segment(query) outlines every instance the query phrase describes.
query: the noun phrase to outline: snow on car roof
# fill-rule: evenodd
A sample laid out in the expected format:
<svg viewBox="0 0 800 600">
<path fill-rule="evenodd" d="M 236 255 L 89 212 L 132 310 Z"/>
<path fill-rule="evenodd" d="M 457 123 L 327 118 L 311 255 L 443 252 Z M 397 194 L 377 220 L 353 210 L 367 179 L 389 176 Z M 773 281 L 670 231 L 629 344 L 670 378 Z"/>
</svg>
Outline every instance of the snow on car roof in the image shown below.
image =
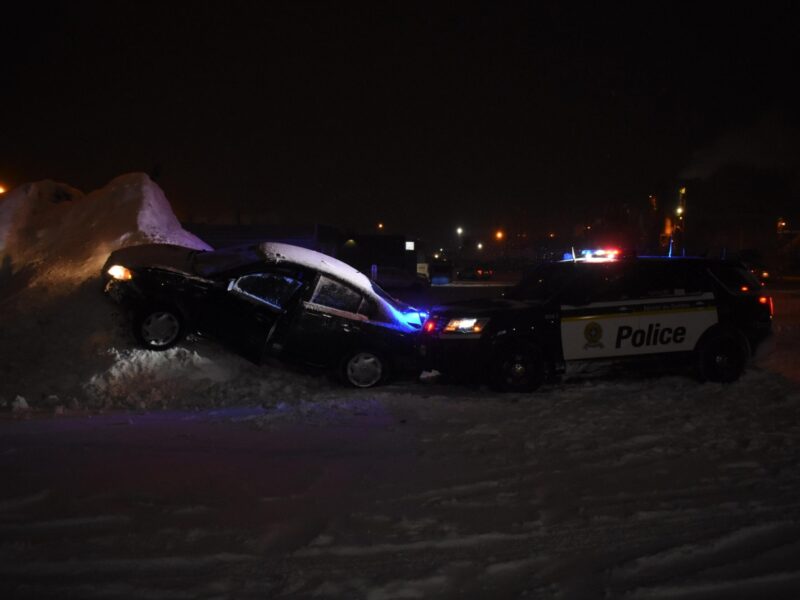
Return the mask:
<svg viewBox="0 0 800 600">
<path fill-rule="evenodd" d="M 260 250 L 268 262 L 290 262 L 315 269 L 321 272 L 335 277 L 369 293 L 374 293 L 372 283 L 365 275 L 349 265 L 337 259 L 319 252 L 305 248 L 288 244 L 275 242 L 265 242 L 259 245 Z"/>
</svg>

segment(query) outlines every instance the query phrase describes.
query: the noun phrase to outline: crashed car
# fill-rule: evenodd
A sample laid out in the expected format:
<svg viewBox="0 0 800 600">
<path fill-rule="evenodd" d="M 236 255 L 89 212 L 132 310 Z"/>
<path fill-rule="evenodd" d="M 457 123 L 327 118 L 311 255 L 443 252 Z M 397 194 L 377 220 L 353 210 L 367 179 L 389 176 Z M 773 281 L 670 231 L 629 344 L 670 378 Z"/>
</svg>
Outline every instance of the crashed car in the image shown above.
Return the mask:
<svg viewBox="0 0 800 600">
<path fill-rule="evenodd" d="M 199 251 L 167 244 L 153 244 L 123 248 L 112 253 L 103 268 L 106 294 L 129 310 L 134 335 L 142 346 L 156 351 L 170 348 L 191 332 L 217 339 L 258 364 L 269 355 L 337 371 L 352 387 L 372 387 L 393 374 L 415 369 L 414 342 L 426 314 L 396 300 L 356 269 L 334 258 L 312 250 L 281 243 L 264 243 L 252 246 L 213 251 Z"/>
<path fill-rule="evenodd" d="M 541 264 L 503 297 L 454 303 L 435 308 L 424 326 L 419 351 L 426 368 L 451 376 L 477 378 L 506 391 L 531 391 L 545 381 L 565 372 L 567 364 L 598 361 L 649 363 L 657 367 L 671 363 L 691 364 L 702 380 L 729 382 L 738 378 L 745 368 L 749 356 L 770 333 L 774 300 L 763 293 L 760 284 L 742 264 L 734 261 L 685 258 L 618 258 L 618 251 L 604 252 L 586 258 Z"/>
</svg>

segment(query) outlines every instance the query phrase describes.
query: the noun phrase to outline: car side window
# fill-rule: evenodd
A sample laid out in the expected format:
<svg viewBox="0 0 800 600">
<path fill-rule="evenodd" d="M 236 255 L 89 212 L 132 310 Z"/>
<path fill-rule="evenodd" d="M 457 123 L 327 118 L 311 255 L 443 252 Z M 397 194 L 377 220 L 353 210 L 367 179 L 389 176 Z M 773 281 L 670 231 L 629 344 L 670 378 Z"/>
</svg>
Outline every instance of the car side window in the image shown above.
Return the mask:
<svg viewBox="0 0 800 600">
<path fill-rule="evenodd" d="M 582 264 L 576 265 L 575 276 L 564 289 L 562 300 L 563 304 L 580 305 L 599 302 L 614 302 L 628 300 L 634 296 L 633 287 L 633 275 L 627 265 L 619 263 L 609 263 L 605 264 Z"/>
<path fill-rule="evenodd" d="M 278 309 L 283 309 L 294 294 L 302 286 L 301 282 L 286 276 L 272 274 L 261 273 L 242 276 L 233 284 L 233 290 L 251 299 L 261 302 Z"/>
<path fill-rule="evenodd" d="M 644 263 L 639 265 L 640 274 L 638 278 L 640 297 L 647 298 L 695 295 L 702 293 L 706 287 L 701 274 L 694 265 L 681 261 L 671 262 L 665 261 L 663 262 Z"/>
<path fill-rule="evenodd" d="M 640 297 L 647 298 L 668 297 L 679 295 L 685 295 L 686 286 L 685 279 L 685 274 L 678 263 L 654 262 L 639 265 L 639 274 L 638 279 Z"/>
<path fill-rule="evenodd" d="M 358 310 L 358 314 L 366 317 L 370 320 L 376 320 L 379 316 L 379 312 L 378 307 L 374 300 L 370 298 L 364 297 Z"/>
<path fill-rule="evenodd" d="M 347 286 L 325 276 L 321 275 L 318 282 L 310 302 L 316 304 L 339 310 L 353 313 L 357 313 L 362 300 L 362 296 Z"/>
</svg>

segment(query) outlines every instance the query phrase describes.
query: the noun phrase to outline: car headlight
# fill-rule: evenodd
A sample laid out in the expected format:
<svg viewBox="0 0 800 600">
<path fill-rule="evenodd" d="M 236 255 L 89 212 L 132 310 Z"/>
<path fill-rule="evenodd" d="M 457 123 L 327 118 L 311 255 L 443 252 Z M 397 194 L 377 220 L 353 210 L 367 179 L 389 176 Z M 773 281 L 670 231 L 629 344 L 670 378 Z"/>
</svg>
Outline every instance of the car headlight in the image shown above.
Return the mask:
<svg viewBox="0 0 800 600">
<path fill-rule="evenodd" d="M 132 272 L 127 268 L 123 266 L 119 265 L 113 265 L 107 270 L 107 274 L 114 279 L 122 281 L 132 280 Z"/>
<path fill-rule="evenodd" d="M 443 330 L 446 333 L 481 333 L 489 321 L 489 318 L 459 318 L 459 319 L 450 319 Z"/>
</svg>

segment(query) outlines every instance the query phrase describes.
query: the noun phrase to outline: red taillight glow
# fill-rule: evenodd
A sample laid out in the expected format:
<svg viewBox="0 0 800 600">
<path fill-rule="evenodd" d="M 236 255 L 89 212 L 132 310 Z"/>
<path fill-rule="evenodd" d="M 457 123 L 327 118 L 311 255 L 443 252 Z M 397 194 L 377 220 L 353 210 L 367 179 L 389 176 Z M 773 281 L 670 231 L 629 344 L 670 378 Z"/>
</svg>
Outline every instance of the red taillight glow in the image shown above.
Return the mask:
<svg viewBox="0 0 800 600">
<path fill-rule="evenodd" d="M 760 296 L 758 300 L 760 304 L 768 306 L 770 316 L 772 317 L 774 313 L 774 305 L 772 297 L 766 296 Z"/>
<path fill-rule="evenodd" d="M 423 329 L 426 333 L 430 333 L 434 331 L 436 327 L 436 322 L 434 319 L 430 319 L 425 322 Z"/>
<path fill-rule="evenodd" d="M 749 287 L 745 285 L 744 285 L 740 287 L 740 291 L 743 292 L 747 292 L 749 291 Z"/>
</svg>

